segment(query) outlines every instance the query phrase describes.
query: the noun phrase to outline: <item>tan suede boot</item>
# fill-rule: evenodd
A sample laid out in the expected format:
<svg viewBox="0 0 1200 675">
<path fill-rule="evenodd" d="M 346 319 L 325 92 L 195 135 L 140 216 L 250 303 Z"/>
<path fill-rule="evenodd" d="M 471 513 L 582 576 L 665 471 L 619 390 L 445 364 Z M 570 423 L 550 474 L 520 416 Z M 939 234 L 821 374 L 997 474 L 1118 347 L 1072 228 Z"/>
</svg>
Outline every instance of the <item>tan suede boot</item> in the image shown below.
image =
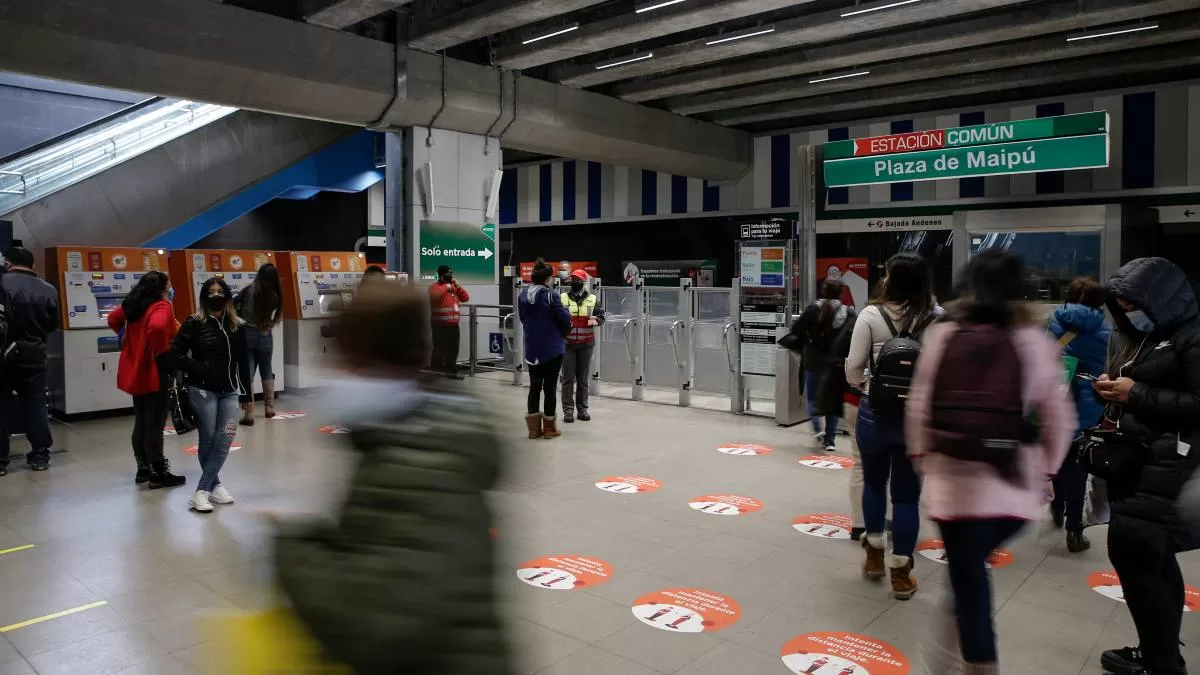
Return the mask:
<svg viewBox="0 0 1200 675">
<path fill-rule="evenodd" d="M 253 426 L 255 421 L 254 418 L 254 403 L 252 402 L 241 404 L 242 416 L 239 423 L 244 426 Z"/>
<path fill-rule="evenodd" d="M 882 535 L 865 535 L 862 539 L 862 545 L 866 553 L 863 568 L 863 576 L 870 580 L 878 580 L 883 578 L 886 572 L 885 557 L 887 543 L 879 541 L 872 543 L 871 539 L 882 539 Z M 879 546 L 874 545 L 883 543 Z"/>
<path fill-rule="evenodd" d="M 543 438 L 550 439 L 559 438 L 562 434 L 562 432 L 558 430 L 556 420 L 554 417 L 546 417 L 542 416 L 542 432 Z"/>
<path fill-rule="evenodd" d="M 263 380 L 263 399 L 266 418 L 273 418 L 276 414 L 274 402 L 275 404 L 274 380 Z"/>
<path fill-rule="evenodd" d="M 542 413 L 536 413 L 525 416 L 530 440 L 541 438 L 543 434 L 542 417 Z"/>
<path fill-rule="evenodd" d="M 916 579 L 912 574 L 914 563 L 912 557 L 892 555 L 889 565 L 893 597 L 899 600 L 909 600 L 916 592 L 919 585 Z"/>
</svg>

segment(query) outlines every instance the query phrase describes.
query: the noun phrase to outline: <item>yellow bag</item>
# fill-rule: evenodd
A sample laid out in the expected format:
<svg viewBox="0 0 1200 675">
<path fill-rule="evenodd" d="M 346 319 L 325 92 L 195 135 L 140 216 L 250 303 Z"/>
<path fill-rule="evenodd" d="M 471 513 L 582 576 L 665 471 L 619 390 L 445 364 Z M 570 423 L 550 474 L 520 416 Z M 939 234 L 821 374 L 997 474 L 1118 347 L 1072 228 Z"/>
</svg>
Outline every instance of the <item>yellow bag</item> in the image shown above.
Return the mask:
<svg viewBox="0 0 1200 675">
<path fill-rule="evenodd" d="M 204 650 L 213 663 L 204 665 L 207 671 L 209 665 L 231 675 L 352 675 L 350 668 L 328 662 L 323 656 L 322 650 L 299 622 L 291 611 L 281 608 L 262 612 L 233 612 L 210 615 L 203 620 L 202 629 L 215 648 Z"/>
</svg>

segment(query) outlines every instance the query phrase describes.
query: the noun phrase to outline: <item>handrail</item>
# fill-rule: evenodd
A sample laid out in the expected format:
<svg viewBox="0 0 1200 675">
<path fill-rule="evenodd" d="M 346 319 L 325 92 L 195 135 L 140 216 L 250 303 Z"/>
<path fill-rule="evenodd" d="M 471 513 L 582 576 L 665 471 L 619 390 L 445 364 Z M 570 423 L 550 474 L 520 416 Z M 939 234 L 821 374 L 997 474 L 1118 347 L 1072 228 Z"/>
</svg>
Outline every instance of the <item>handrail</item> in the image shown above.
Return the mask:
<svg viewBox="0 0 1200 675">
<path fill-rule="evenodd" d="M 6 164 L 56 144 L 71 136 L 85 132 L 98 127 L 115 119 L 162 101 L 163 97 L 152 97 L 138 103 L 120 109 L 91 122 L 72 129 L 13 153 L 7 156 L 0 157 L 0 164 Z"/>
<path fill-rule="evenodd" d="M 510 353 L 515 353 L 515 343 L 513 339 L 515 336 L 515 326 L 511 337 L 509 333 L 509 322 L 514 318 L 514 312 L 510 312 L 501 317 L 501 333 L 506 347 Z"/>
<path fill-rule="evenodd" d="M 736 373 L 736 367 L 733 361 L 733 356 L 728 337 L 731 329 L 736 329 L 736 322 L 727 322 L 723 329 L 723 340 L 728 362 L 730 373 Z"/>
<path fill-rule="evenodd" d="M 636 324 L 636 319 L 630 318 L 625 320 L 622 330 L 623 334 L 623 342 L 629 363 L 633 363 L 633 357 L 629 337 L 629 329 L 631 324 Z"/>
<path fill-rule="evenodd" d="M 673 351 L 676 363 L 678 368 L 682 368 L 685 366 L 679 358 L 678 347 L 678 337 L 677 328 L 685 323 L 681 320 L 676 320 L 671 325 L 669 331 Z"/>
<path fill-rule="evenodd" d="M 0 176 L 15 176 L 19 178 L 21 182 L 21 186 L 20 191 L 4 189 L 0 189 L 0 194 L 6 194 L 25 195 L 27 191 L 26 181 L 24 175 L 18 172 L 0 170 Z"/>
</svg>

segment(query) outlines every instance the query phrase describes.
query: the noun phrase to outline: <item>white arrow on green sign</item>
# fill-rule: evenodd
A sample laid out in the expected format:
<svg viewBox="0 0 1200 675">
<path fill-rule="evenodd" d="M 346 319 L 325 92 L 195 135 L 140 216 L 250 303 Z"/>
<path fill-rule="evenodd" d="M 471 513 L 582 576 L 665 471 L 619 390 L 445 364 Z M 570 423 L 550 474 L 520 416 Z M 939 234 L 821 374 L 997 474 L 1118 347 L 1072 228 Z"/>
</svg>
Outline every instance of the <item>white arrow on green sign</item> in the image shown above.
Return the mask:
<svg viewBox="0 0 1200 675">
<path fill-rule="evenodd" d="M 455 222 L 423 220 L 420 224 L 420 257 L 419 272 L 421 280 L 430 281 L 436 279 L 438 266 L 447 265 L 453 268 L 456 279 L 463 284 L 497 284 L 495 256 L 494 224 L 479 225 Z"/>
</svg>

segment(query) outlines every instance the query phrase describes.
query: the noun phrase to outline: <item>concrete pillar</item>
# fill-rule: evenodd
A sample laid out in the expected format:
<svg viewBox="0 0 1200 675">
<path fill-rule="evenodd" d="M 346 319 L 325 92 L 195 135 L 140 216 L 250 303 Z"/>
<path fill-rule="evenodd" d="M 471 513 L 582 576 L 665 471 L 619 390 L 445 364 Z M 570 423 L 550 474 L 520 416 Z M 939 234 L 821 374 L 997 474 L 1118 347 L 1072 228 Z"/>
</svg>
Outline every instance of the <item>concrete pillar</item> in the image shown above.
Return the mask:
<svg viewBox="0 0 1200 675">
<path fill-rule="evenodd" d="M 388 132 L 385 136 L 385 152 L 386 164 L 384 185 L 385 195 L 384 216 L 386 256 L 386 265 L 389 270 L 414 273 L 406 257 L 409 246 L 410 235 L 406 226 L 408 222 L 405 197 L 404 136 L 403 132 Z"/>
</svg>

